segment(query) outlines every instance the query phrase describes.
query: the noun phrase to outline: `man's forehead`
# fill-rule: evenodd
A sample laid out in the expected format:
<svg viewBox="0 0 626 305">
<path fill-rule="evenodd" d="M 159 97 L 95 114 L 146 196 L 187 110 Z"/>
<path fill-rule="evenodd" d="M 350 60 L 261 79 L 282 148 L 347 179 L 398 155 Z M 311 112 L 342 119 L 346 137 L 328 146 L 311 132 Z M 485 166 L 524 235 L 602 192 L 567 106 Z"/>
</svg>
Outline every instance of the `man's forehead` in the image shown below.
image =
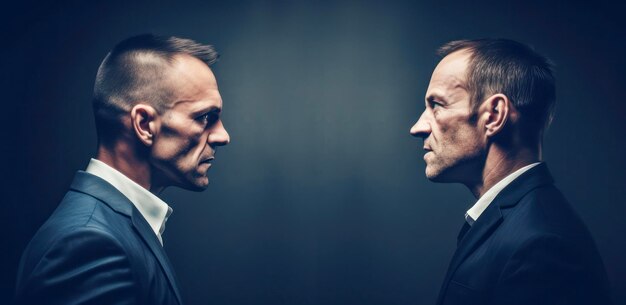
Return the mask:
<svg viewBox="0 0 626 305">
<path fill-rule="evenodd" d="M 464 79 L 454 75 L 437 75 L 436 77 L 434 74 L 430 84 L 441 89 L 451 90 L 462 89 L 466 89 L 466 83 Z"/>
<path fill-rule="evenodd" d="M 174 80 L 178 80 L 180 85 L 193 85 L 205 87 L 212 87 L 217 88 L 217 81 L 210 67 L 200 60 L 194 57 L 187 55 L 176 55 L 173 59 L 169 74 Z"/>
<path fill-rule="evenodd" d="M 199 59 L 186 55 L 178 55 L 173 63 L 171 72 L 169 76 L 173 91 L 175 94 L 175 101 L 173 106 L 198 108 L 221 107 L 222 103 L 215 76 L 207 65 Z"/>
<path fill-rule="evenodd" d="M 429 86 L 427 95 L 444 95 L 447 90 L 449 94 L 455 91 L 463 90 L 467 91 L 466 85 L 467 71 L 467 66 L 470 55 L 470 53 L 466 51 L 458 51 L 449 55 L 442 59 L 433 72 Z"/>
<path fill-rule="evenodd" d="M 433 98 L 447 98 L 459 94 L 467 92 L 467 89 L 464 80 L 461 79 L 453 75 L 446 75 L 438 77 L 437 78 L 434 74 L 426 93 L 426 99 Z"/>
<path fill-rule="evenodd" d="M 172 108 L 184 108 L 190 110 L 188 111 L 197 112 L 195 111 L 205 112 L 214 110 L 221 111 L 222 105 L 222 100 L 220 95 L 217 90 L 206 91 L 206 94 L 191 96 L 185 98 L 184 96 L 177 99 L 172 103 Z"/>
<path fill-rule="evenodd" d="M 448 84 L 455 86 L 460 83 L 463 84 L 465 83 L 467 76 L 467 69 L 471 53 L 468 51 L 463 50 L 461 51 L 454 52 L 444 57 L 440 62 L 435 69 L 433 73 L 433 79 L 437 79 L 441 81 L 445 81 L 447 85 Z"/>
</svg>

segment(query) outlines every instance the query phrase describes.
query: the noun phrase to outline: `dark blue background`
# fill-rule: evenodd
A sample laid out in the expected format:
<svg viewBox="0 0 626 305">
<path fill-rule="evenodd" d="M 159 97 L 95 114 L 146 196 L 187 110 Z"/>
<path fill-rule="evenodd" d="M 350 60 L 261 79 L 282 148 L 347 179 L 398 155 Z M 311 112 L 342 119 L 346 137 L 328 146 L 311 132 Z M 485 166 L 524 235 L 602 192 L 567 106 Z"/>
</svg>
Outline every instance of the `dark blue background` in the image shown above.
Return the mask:
<svg viewBox="0 0 626 305">
<path fill-rule="evenodd" d="M 407 133 L 423 109 L 423 97 L 437 59 L 433 52 L 439 45 L 455 38 L 504 37 L 526 42 L 556 61 L 558 94 L 556 119 L 545 140 L 544 156 L 564 193 L 587 223 L 605 260 L 617 304 L 626 304 L 626 230 L 625 59 L 624 6 L 596 0 L 585 4 L 537 1 L 495 1 L 472 4 L 467 1 L 438 1 L 431 3 L 380 1 L 212 1 L 180 2 L 52 1 L 48 3 L 25 1 L 3 9 L 1 17 L 2 143 L 2 210 L 0 291 L 4 300 L 11 296 L 18 259 L 28 240 L 56 206 L 76 170 L 85 168 L 96 147 L 90 97 L 96 69 L 108 50 L 122 38 L 145 32 L 186 37 L 215 45 L 223 57 L 214 68 L 224 101 L 224 119 L 233 143 L 219 150 L 208 190 L 200 194 L 169 188 L 162 196 L 175 208 L 165 234 L 165 246 L 177 271 L 185 300 L 190 304 L 433 304 L 454 248 L 457 231 L 463 223 L 463 213 L 475 201 L 463 186 L 434 184 L 424 179 L 421 143 Z"/>
</svg>

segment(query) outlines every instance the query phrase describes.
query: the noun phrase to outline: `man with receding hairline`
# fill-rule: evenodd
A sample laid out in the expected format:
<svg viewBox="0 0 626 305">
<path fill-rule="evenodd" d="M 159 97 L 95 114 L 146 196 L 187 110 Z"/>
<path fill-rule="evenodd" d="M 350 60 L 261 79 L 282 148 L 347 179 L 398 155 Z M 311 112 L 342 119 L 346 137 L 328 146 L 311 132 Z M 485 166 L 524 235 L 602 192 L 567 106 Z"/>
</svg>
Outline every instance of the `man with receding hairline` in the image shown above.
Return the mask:
<svg viewBox="0 0 626 305">
<path fill-rule="evenodd" d="M 610 304 L 609 285 L 602 261 L 591 236 L 584 224 L 554 184 L 547 166 L 541 159 L 543 133 L 551 121 L 555 100 L 555 84 L 550 61 L 522 43 L 504 39 L 456 40 L 447 44 L 438 51 L 443 58 L 433 72 L 426 94 L 426 108 L 410 131 L 412 135 L 422 138 L 427 179 L 436 182 L 463 183 L 473 194 L 478 201 L 466 211 L 464 224 L 458 237 L 458 245 L 442 285 L 437 304 L 505 304 L 510 305 L 547 304 Z"/>
<path fill-rule="evenodd" d="M 222 102 L 215 77 L 209 67 L 219 58 L 213 47 L 182 38 L 140 35 L 122 41 L 106 56 L 98 70 L 94 87 L 93 103 L 98 139 L 97 156 L 89 162 L 86 170 L 77 173 L 66 195 L 55 211 L 35 235 L 23 253 L 18 272 L 16 298 L 18 304 L 182 304 L 175 273 L 163 249 L 162 233 L 172 209 L 157 196 L 166 187 L 175 186 L 194 191 L 204 190 L 209 182 L 207 172 L 212 165 L 217 147 L 229 144 L 229 136 L 220 119 Z"/>
</svg>

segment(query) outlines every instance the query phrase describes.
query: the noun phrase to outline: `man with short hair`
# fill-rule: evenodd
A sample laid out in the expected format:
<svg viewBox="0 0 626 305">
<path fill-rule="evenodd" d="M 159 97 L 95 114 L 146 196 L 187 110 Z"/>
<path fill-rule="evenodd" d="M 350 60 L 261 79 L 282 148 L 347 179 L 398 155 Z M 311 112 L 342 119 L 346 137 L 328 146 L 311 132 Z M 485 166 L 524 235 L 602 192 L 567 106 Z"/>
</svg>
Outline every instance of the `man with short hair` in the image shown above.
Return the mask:
<svg viewBox="0 0 626 305">
<path fill-rule="evenodd" d="M 555 83 L 550 62 L 545 58 L 521 43 L 503 39 L 454 40 L 440 48 L 439 55 L 443 58 L 433 72 L 426 95 L 426 108 L 410 132 L 414 136 L 423 138 L 427 178 L 433 182 L 463 183 L 478 200 L 466 213 L 464 225 L 458 237 L 458 247 L 452 259 L 436 304 L 610 304 L 608 280 L 599 254 L 588 230 L 557 188 L 541 156 L 543 133 L 551 121 L 555 100 Z"/>
<path fill-rule="evenodd" d="M 97 157 L 91 160 L 86 170 L 77 173 L 68 192 L 55 211 L 35 235 L 23 253 L 18 272 L 16 298 L 17 304 L 182 304 L 174 272 L 163 249 L 161 235 L 172 209 L 155 195 L 170 185 L 196 191 L 204 190 L 209 183 L 207 172 L 214 158 L 217 147 L 228 144 L 229 136 L 220 119 L 222 104 L 215 77 L 209 66 L 215 62 L 218 56 L 213 47 L 182 38 L 139 35 L 122 41 L 106 56 L 99 68 L 95 82 L 93 103 L 98 137 Z"/>
</svg>

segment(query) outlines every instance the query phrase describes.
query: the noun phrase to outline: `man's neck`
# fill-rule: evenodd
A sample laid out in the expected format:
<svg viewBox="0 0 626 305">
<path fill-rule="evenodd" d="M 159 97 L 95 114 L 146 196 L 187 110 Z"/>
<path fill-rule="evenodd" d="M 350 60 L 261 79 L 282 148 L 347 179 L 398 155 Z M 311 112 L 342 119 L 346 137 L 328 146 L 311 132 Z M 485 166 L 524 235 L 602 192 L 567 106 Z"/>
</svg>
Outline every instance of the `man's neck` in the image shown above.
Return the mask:
<svg viewBox="0 0 626 305">
<path fill-rule="evenodd" d="M 132 148 L 127 145 L 118 143 L 113 148 L 105 147 L 101 145 L 98 147 L 98 151 L 96 157 L 99 160 L 118 171 L 144 188 L 152 192 L 151 188 L 152 186 L 150 175 L 150 166 L 145 162 L 136 158 L 135 154 L 132 149 Z"/>
<path fill-rule="evenodd" d="M 480 198 L 492 187 L 500 181 L 512 173 L 525 166 L 540 161 L 541 157 L 538 150 L 524 149 L 513 151 L 510 150 L 506 151 L 502 150 L 497 147 L 492 147 L 489 152 L 482 173 L 482 179 L 480 179 L 478 183 L 467 186 L 476 198 Z"/>
</svg>

